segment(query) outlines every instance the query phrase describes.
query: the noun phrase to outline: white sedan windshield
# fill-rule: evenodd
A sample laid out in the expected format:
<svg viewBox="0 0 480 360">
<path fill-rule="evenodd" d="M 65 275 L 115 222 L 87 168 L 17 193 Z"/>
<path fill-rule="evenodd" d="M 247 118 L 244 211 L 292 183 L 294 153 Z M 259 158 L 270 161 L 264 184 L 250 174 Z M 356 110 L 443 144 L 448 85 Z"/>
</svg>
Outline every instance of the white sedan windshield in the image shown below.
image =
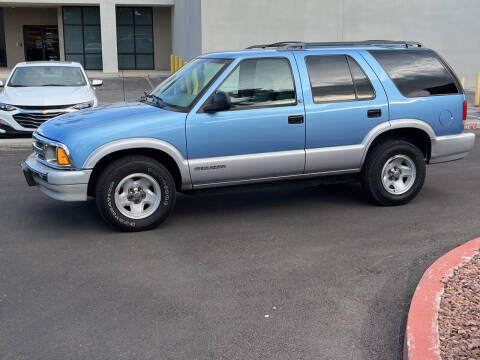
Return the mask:
<svg viewBox="0 0 480 360">
<path fill-rule="evenodd" d="M 54 86 L 86 86 L 86 81 L 82 71 L 79 67 L 65 66 L 23 66 L 16 68 L 9 81 L 8 86 L 13 87 L 31 87 Z"/>
</svg>

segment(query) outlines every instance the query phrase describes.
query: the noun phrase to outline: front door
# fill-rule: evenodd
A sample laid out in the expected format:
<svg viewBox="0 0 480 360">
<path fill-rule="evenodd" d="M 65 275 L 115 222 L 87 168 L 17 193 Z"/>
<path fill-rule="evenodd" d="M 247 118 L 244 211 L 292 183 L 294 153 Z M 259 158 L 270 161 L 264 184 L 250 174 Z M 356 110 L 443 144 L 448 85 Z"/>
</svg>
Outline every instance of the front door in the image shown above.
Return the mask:
<svg viewBox="0 0 480 360">
<path fill-rule="evenodd" d="M 24 38 L 25 60 L 28 61 L 55 60 L 59 60 L 59 49 L 58 26 L 46 26 L 24 25 L 23 30 Z"/>
<path fill-rule="evenodd" d="M 216 91 L 223 91 L 229 95 L 232 107 L 228 110 L 205 114 L 202 107 L 195 109 L 188 115 L 186 130 L 189 162 L 191 175 L 194 186 L 199 186 L 223 182 L 232 183 L 303 174 L 305 162 L 305 131 L 303 98 L 296 64 L 291 54 L 285 54 L 281 56 L 268 58 L 250 58 L 239 61 L 216 89 L 204 104 L 208 104 Z"/>
</svg>

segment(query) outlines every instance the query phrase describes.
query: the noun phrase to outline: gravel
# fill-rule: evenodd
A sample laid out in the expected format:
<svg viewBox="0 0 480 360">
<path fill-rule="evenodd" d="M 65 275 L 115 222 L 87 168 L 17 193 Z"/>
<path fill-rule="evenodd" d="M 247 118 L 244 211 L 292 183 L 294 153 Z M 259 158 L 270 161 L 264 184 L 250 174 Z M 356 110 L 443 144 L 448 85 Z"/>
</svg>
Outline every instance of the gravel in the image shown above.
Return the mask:
<svg viewBox="0 0 480 360">
<path fill-rule="evenodd" d="M 480 256 L 477 254 L 469 261 L 465 263 L 454 271 L 453 275 L 447 280 L 440 304 L 438 324 L 439 328 L 441 358 L 444 360 L 467 360 L 480 359 L 480 275 Z"/>
</svg>

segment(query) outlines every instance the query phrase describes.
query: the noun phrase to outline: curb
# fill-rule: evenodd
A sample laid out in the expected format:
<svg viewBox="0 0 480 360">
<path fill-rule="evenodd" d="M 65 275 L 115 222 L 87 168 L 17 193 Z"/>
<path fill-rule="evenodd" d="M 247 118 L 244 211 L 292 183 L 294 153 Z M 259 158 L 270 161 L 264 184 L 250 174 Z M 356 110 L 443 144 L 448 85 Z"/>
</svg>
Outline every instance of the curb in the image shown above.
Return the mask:
<svg viewBox="0 0 480 360">
<path fill-rule="evenodd" d="M 464 123 L 464 129 L 467 130 L 476 130 L 480 129 L 480 121 L 467 121 L 465 122 Z"/>
<path fill-rule="evenodd" d="M 403 360 L 440 360 L 439 336 L 438 331 L 438 312 L 442 295 L 444 290 L 445 282 L 453 273 L 456 268 L 474 256 L 480 249 L 480 237 L 466 243 L 452 250 L 441 257 L 427 269 L 419 283 L 413 296 L 409 311 L 404 341 L 404 345 Z"/>
</svg>

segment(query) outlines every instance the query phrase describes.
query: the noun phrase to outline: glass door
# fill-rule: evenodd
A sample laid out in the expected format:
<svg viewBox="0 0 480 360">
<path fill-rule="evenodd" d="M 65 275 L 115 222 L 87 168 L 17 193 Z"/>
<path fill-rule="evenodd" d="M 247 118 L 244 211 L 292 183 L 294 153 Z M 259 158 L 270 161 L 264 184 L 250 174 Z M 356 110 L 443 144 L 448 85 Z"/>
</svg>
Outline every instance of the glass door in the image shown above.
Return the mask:
<svg viewBox="0 0 480 360">
<path fill-rule="evenodd" d="M 24 42 L 25 60 L 28 61 L 55 60 L 59 60 L 59 51 L 58 26 L 41 26 L 23 25 Z"/>
</svg>

